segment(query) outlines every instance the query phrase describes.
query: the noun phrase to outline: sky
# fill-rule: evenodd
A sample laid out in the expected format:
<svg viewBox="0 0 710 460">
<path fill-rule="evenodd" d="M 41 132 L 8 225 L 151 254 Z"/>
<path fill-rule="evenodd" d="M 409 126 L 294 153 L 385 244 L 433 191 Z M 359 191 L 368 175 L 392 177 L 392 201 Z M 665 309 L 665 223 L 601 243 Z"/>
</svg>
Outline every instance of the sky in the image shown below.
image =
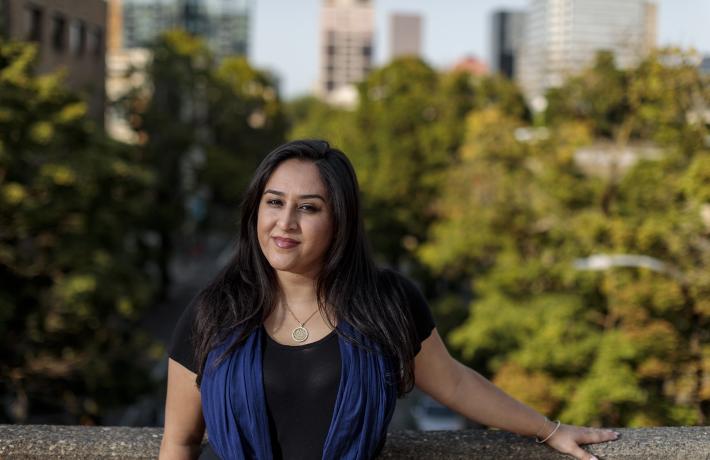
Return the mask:
<svg viewBox="0 0 710 460">
<path fill-rule="evenodd" d="M 396 12 L 417 13 L 423 17 L 423 58 L 431 65 L 438 68 L 446 68 L 464 56 L 472 55 L 490 62 L 490 16 L 497 9 L 524 9 L 530 0 L 373 0 L 375 8 L 375 64 L 382 65 L 389 59 L 389 16 Z M 321 0 L 254 0 L 251 25 L 249 57 L 254 65 L 275 72 L 279 78 L 283 95 L 289 98 L 312 91 L 318 78 L 319 56 L 319 25 Z M 658 12 L 658 46 L 675 45 L 685 48 L 693 47 L 704 54 L 710 54 L 710 0 L 657 0 Z"/>
</svg>

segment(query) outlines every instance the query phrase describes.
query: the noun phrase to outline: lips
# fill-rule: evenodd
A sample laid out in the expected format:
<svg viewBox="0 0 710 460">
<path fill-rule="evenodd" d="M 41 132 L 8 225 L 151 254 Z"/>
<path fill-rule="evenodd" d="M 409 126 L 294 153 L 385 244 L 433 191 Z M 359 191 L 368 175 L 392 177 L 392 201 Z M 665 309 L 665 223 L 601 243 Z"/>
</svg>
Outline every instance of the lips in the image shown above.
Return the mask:
<svg viewBox="0 0 710 460">
<path fill-rule="evenodd" d="M 294 247 L 301 243 L 300 242 L 289 238 L 276 237 L 272 237 L 277 247 L 284 249 L 289 249 Z"/>
</svg>

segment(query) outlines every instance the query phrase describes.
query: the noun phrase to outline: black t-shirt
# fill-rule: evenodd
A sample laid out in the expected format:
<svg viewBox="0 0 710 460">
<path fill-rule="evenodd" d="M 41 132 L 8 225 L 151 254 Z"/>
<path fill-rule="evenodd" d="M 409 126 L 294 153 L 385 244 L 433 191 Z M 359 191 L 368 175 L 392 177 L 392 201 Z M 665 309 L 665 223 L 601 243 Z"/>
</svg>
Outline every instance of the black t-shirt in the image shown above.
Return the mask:
<svg viewBox="0 0 710 460">
<path fill-rule="evenodd" d="M 304 460 L 321 458 L 324 444 L 331 422 L 341 376 L 341 357 L 337 334 L 332 332 L 321 340 L 301 346 L 283 345 L 273 340 L 264 330 L 262 335 L 263 339 L 263 380 L 273 455 L 275 459 Z"/>
<path fill-rule="evenodd" d="M 324 442 L 331 422 L 340 379 L 341 363 L 337 334 L 333 332 L 319 341 L 299 346 L 282 345 L 271 339 L 264 329 L 263 334 L 263 378 L 274 459 L 321 459 Z M 193 372 L 197 372 L 191 335 L 196 312 L 194 303 L 187 307 L 181 316 L 174 332 L 169 352 L 171 358 Z M 419 341 L 416 345 L 416 353 L 420 350 L 421 344 L 431 333 L 435 325 L 427 303 L 420 291 L 409 279 L 397 274 L 395 279 L 401 286 L 412 314 Z M 210 449 L 199 458 L 218 458 Z"/>
</svg>

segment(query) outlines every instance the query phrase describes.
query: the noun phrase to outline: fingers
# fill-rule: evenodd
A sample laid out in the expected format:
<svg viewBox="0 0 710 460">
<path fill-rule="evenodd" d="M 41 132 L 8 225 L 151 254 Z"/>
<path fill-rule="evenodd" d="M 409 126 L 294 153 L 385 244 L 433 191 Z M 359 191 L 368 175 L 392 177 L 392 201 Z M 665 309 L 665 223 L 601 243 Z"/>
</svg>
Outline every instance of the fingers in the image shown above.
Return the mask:
<svg viewBox="0 0 710 460">
<path fill-rule="evenodd" d="M 601 429 L 586 428 L 581 430 L 576 437 L 577 443 L 582 444 L 589 444 L 605 442 L 614 440 L 618 439 L 618 433 L 611 430 Z"/>
<path fill-rule="evenodd" d="M 599 460 L 595 456 L 589 453 L 576 445 L 570 449 L 567 453 L 573 456 L 578 460 Z"/>
<path fill-rule="evenodd" d="M 618 438 L 618 433 L 610 430 L 578 427 L 566 425 L 563 425 L 559 431 L 553 435 L 547 444 L 559 451 L 573 456 L 579 460 L 597 460 L 595 456 L 587 452 L 579 446 L 582 444 L 590 444 L 614 440 Z"/>
</svg>

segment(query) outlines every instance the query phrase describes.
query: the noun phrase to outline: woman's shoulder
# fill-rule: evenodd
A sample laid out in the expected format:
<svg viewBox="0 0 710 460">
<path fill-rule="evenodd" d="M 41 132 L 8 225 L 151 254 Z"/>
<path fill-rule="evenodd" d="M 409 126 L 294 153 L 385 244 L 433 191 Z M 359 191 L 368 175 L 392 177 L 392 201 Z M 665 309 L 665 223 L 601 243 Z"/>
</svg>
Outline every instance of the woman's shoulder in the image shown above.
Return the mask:
<svg viewBox="0 0 710 460">
<path fill-rule="evenodd" d="M 183 310 L 175 326 L 168 350 L 168 356 L 193 372 L 197 372 L 197 367 L 194 361 L 194 341 L 193 337 L 198 305 L 197 297 L 194 297 Z"/>
<path fill-rule="evenodd" d="M 414 281 L 405 275 L 395 270 L 388 268 L 383 268 L 379 270 L 379 284 L 386 289 L 390 289 L 395 292 L 403 304 L 409 311 L 420 342 L 427 338 L 435 327 L 434 319 L 427 301 L 421 290 Z"/>
<path fill-rule="evenodd" d="M 379 273 L 378 285 L 384 289 L 393 291 L 405 303 L 411 308 L 416 315 L 423 312 L 426 316 L 431 317 L 429 309 L 428 303 L 422 291 L 416 282 L 409 277 L 391 268 L 380 268 Z"/>
<path fill-rule="evenodd" d="M 388 267 L 383 267 L 378 270 L 378 282 L 380 286 L 393 288 L 399 290 L 408 297 L 412 295 L 422 295 L 420 290 L 414 281 L 400 272 Z"/>
</svg>

